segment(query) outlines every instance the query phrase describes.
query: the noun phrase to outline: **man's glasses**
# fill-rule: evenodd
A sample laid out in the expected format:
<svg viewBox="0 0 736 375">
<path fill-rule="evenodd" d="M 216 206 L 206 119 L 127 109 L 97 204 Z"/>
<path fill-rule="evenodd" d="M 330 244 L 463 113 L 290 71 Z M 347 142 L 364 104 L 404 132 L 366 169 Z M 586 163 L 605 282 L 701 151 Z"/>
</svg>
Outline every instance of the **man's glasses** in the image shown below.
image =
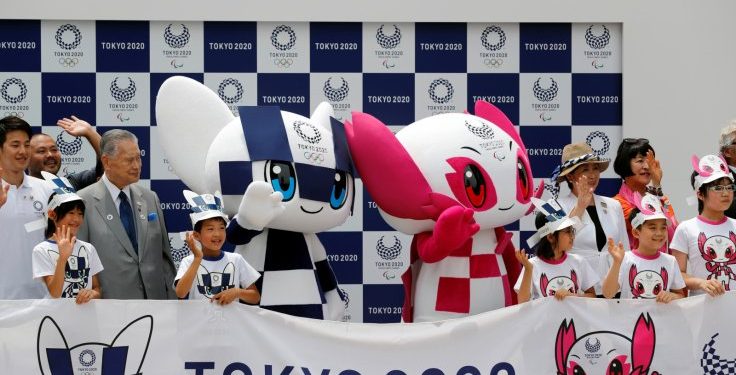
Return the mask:
<svg viewBox="0 0 736 375">
<path fill-rule="evenodd" d="M 718 192 L 734 192 L 736 189 L 736 184 L 730 184 L 726 185 L 716 185 L 708 187 L 708 190 Z"/>
</svg>

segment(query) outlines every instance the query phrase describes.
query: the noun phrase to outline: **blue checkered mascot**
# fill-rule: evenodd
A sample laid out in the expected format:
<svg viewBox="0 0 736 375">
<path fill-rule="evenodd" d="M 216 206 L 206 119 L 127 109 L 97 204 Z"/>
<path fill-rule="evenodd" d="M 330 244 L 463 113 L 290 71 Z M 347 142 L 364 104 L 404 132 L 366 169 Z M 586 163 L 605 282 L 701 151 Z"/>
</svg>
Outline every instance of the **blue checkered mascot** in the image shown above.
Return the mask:
<svg viewBox="0 0 736 375">
<path fill-rule="evenodd" d="M 222 191 L 226 213 L 234 216 L 227 229 L 228 241 L 237 245 L 236 250 L 263 275 L 256 284 L 261 294 L 261 307 L 291 315 L 319 319 L 341 320 L 345 311 L 335 276 L 327 260 L 325 249 L 316 234 L 342 224 L 351 214 L 355 190 L 352 167 L 342 123 L 332 118 L 333 108 L 327 103 L 320 104 L 310 118 L 281 110 L 276 106 L 236 107 L 239 117 L 213 91 L 196 81 L 183 77 L 173 77 L 165 81 L 158 93 L 156 104 L 157 128 L 161 145 L 175 173 L 195 192 Z"/>
</svg>

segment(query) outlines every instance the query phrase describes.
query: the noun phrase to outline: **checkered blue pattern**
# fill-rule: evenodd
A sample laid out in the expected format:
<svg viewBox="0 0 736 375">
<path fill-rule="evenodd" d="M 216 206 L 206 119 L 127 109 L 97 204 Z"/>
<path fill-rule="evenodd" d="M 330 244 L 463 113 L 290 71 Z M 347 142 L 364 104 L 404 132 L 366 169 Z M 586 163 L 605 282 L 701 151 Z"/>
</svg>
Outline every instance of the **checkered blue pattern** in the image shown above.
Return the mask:
<svg viewBox="0 0 736 375">
<path fill-rule="evenodd" d="M 701 361 L 701 366 L 705 374 L 712 375 L 731 375 L 736 374 L 736 359 L 729 360 L 721 358 L 716 352 L 715 343 L 715 338 L 719 335 L 717 334 L 713 335 L 708 343 L 704 345 Z"/>
<path fill-rule="evenodd" d="M 123 127 L 138 135 L 144 163 L 141 183 L 159 193 L 175 257 L 180 260 L 189 252 L 178 233 L 190 229 L 187 205 L 181 193 L 185 187 L 173 173 L 158 143 L 154 111 L 156 92 L 164 80 L 173 75 L 184 75 L 204 83 L 219 95 L 236 114 L 238 105 L 274 105 L 307 116 L 322 100 L 332 103 L 337 119 L 348 120 L 352 111 L 364 111 L 375 116 L 396 130 L 423 117 L 473 108 L 473 102 L 482 98 L 501 108 L 517 126 L 529 152 L 534 176 L 546 180 L 560 160 L 563 145 L 573 142 L 588 142 L 595 152 L 611 159 L 621 138 L 622 113 L 621 24 L 510 23 L 494 24 L 466 23 L 361 23 L 118 21 L 63 21 L 5 20 L 0 23 L 0 116 L 16 114 L 55 138 L 63 153 L 64 174 L 93 167 L 95 154 L 89 145 L 62 132 L 55 125 L 57 119 L 74 114 L 97 125 L 99 131 Z M 343 292 L 349 296 L 347 321 L 388 322 L 399 321 L 403 295 L 400 276 L 408 265 L 410 237 L 393 231 L 381 218 L 374 203 L 358 179 L 354 215 L 343 225 L 320 235 Z M 508 226 L 517 247 L 534 233 L 533 219 L 527 218 Z M 611 169 L 604 173 L 598 192 L 611 197 L 621 184 Z M 546 198 L 556 190 L 549 187 Z"/>
</svg>

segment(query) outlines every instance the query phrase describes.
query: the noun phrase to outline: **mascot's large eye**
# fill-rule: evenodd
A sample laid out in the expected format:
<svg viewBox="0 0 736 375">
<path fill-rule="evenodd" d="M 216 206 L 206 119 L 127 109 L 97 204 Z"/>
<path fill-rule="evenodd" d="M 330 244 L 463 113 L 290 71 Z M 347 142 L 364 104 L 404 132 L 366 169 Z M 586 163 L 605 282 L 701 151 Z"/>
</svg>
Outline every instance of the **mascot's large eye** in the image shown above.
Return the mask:
<svg viewBox="0 0 736 375">
<path fill-rule="evenodd" d="M 716 258 L 717 256 L 716 251 L 711 247 L 710 247 L 706 250 L 708 250 L 708 253 L 712 258 Z"/>
<path fill-rule="evenodd" d="M 330 195 L 330 206 L 334 209 L 338 209 L 342 207 L 345 203 L 347 199 L 347 193 L 348 181 L 347 173 L 339 171 L 336 171 L 333 184 Z"/>
<path fill-rule="evenodd" d="M 517 170 L 517 199 L 521 202 L 528 202 L 530 199 L 533 192 L 533 182 L 531 179 L 530 168 L 526 160 L 520 154 L 517 158 L 516 164 Z"/>
<path fill-rule="evenodd" d="M 640 282 L 636 282 L 636 284 L 635 286 L 638 293 L 644 293 L 645 291 L 643 284 Z"/>
<path fill-rule="evenodd" d="M 291 163 L 278 161 L 271 161 L 266 164 L 267 170 L 267 176 L 275 192 L 281 192 L 283 195 L 283 201 L 289 201 L 294 197 L 296 186 L 295 172 Z"/>
<path fill-rule="evenodd" d="M 618 359 L 614 359 L 609 365 L 609 366 L 606 373 L 608 375 L 623 375 L 623 367 L 621 363 Z"/>
<path fill-rule="evenodd" d="M 620 355 L 611 360 L 606 371 L 606 375 L 621 375 L 628 374 L 631 365 L 626 364 L 626 355 Z"/>
<path fill-rule="evenodd" d="M 477 208 L 483 206 L 486 198 L 486 183 L 478 167 L 472 164 L 468 164 L 463 171 L 465 191 L 467 196 L 472 205 Z"/>
<path fill-rule="evenodd" d="M 662 290 L 662 285 L 658 283 L 659 284 L 656 284 L 653 290 L 653 294 L 656 295 L 658 295 Z"/>
<path fill-rule="evenodd" d="M 585 372 L 580 365 L 576 364 L 574 364 L 574 365 L 571 372 L 572 375 L 583 375 L 587 374 Z"/>
</svg>

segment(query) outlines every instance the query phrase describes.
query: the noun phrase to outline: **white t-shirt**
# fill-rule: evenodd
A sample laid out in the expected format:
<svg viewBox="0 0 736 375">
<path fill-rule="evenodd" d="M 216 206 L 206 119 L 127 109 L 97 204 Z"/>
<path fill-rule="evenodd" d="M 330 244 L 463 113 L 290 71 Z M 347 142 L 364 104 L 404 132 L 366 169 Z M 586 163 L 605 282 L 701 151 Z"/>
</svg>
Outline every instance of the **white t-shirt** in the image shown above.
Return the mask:
<svg viewBox="0 0 736 375">
<path fill-rule="evenodd" d="M 89 243 L 77 239 L 65 267 L 65 275 L 61 298 L 75 298 L 81 289 L 92 289 L 92 277 L 104 269 L 98 256 L 95 248 Z M 59 256 L 59 250 L 56 241 L 47 240 L 38 244 L 33 250 L 33 277 L 37 279 L 41 279 L 45 276 L 50 276 L 54 274 Z"/>
<path fill-rule="evenodd" d="M 620 269 L 618 280 L 620 287 L 622 299 L 632 299 L 636 298 L 647 299 L 654 299 L 662 291 L 669 291 L 673 289 L 684 289 L 685 283 L 676 260 L 674 256 L 657 251 L 655 255 L 649 256 L 641 254 L 636 250 L 625 253 Z"/>
<path fill-rule="evenodd" d="M 236 287 L 243 288 L 247 288 L 260 278 L 260 273 L 250 266 L 240 254 L 221 251 L 221 255 L 215 258 L 207 257 L 203 257 L 196 275 L 189 292 L 188 299 L 201 299 L 206 300 L 210 299 L 215 295 L 224 290 Z M 191 253 L 181 261 L 175 280 L 176 283 L 182 278 L 193 262 L 194 257 Z"/>
<path fill-rule="evenodd" d="M 531 299 L 535 299 L 554 295 L 555 291 L 561 289 L 566 289 L 572 293 L 582 295 L 585 291 L 599 283 L 600 279 L 598 275 L 584 258 L 578 255 L 569 253 L 565 253 L 562 258 L 556 261 L 544 260 L 539 257 L 530 258 L 530 262 L 533 264 L 532 281 L 532 290 Z M 514 288 L 517 293 L 520 289 L 524 270 L 515 285 Z"/>
<path fill-rule="evenodd" d="M 36 245 L 44 240 L 43 222 L 30 232 L 26 231 L 25 224 L 44 219 L 44 214 L 47 210 L 47 203 L 52 189 L 46 182 L 40 179 L 26 175 L 20 186 L 11 185 L 5 204 L 0 209 L 0 253 L 3 257 L 0 261 L 0 300 L 7 299 L 40 299 L 48 296 L 48 291 L 44 282 L 33 279 L 32 264 L 32 250 Z"/>
<path fill-rule="evenodd" d="M 727 291 L 736 289 L 736 220 L 726 217 L 717 223 L 700 216 L 679 223 L 675 232 L 670 248 L 688 255 L 687 273 L 695 277 L 706 279 L 715 279 L 721 281 Z M 704 294 L 703 290 L 693 290 L 692 295 Z"/>
</svg>

